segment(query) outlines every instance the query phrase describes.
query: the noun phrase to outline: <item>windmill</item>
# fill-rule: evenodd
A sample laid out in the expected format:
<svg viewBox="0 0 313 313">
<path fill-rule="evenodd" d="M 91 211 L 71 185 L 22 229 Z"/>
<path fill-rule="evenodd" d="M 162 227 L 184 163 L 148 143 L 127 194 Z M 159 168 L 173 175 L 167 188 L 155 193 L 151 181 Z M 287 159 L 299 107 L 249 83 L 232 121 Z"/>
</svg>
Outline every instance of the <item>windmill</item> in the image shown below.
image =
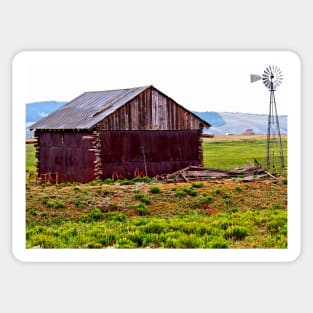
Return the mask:
<svg viewBox="0 0 313 313">
<path fill-rule="evenodd" d="M 258 81 L 262 79 L 265 86 L 269 89 L 270 93 L 269 109 L 268 122 L 267 132 L 266 153 L 266 168 L 275 167 L 275 158 L 279 155 L 280 165 L 283 169 L 284 165 L 284 159 L 282 145 L 280 130 L 279 121 L 275 97 L 275 92 L 277 88 L 281 85 L 283 78 L 282 72 L 279 67 L 273 65 L 267 67 L 264 71 L 263 76 L 252 74 L 250 75 L 250 79 L 251 83 Z"/>
</svg>

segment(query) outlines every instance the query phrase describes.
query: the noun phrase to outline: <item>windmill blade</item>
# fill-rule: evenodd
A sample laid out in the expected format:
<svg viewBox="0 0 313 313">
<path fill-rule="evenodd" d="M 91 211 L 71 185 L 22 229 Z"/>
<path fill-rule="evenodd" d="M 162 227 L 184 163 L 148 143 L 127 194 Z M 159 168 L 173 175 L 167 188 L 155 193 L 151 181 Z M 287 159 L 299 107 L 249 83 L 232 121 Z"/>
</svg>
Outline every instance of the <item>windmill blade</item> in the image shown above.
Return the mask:
<svg viewBox="0 0 313 313">
<path fill-rule="evenodd" d="M 252 83 L 262 79 L 262 77 L 260 75 L 252 74 L 250 76 L 250 82 Z"/>
</svg>

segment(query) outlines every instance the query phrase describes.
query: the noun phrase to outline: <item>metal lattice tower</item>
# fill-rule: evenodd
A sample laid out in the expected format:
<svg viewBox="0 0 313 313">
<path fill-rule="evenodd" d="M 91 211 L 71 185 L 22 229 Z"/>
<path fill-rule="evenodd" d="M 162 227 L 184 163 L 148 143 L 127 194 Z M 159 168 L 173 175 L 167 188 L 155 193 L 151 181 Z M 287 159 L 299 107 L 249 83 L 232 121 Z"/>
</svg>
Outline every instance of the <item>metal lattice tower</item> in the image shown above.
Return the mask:
<svg viewBox="0 0 313 313">
<path fill-rule="evenodd" d="M 268 122 L 267 132 L 266 153 L 266 167 L 269 169 L 274 168 L 276 164 L 275 159 L 279 158 L 281 168 L 285 167 L 284 166 L 284 160 L 280 129 L 276 103 L 275 96 L 275 92 L 282 82 L 283 78 L 282 71 L 276 66 L 268 66 L 264 71 L 262 76 L 254 74 L 250 75 L 250 81 L 255 82 L 262 79 L 265 86 L 269 89 L 270 93 L 269 109 Z"/>
</svg>

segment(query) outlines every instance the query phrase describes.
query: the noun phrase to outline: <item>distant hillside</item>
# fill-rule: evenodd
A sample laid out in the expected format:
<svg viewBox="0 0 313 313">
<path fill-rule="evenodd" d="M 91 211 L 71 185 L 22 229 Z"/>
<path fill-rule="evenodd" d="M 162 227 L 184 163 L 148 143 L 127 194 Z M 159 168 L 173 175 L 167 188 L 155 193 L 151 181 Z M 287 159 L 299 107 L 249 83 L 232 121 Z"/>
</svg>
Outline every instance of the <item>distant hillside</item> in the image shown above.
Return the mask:
<svg viewBox="0 0 313 313">
<path fill-rule="evenodd" d="M 264 114 L 239 113 L 229 112 L 193 112 L 198 116 L 208 122 L 213 126 L 208 129 L 204 129 L 204 133 L 217 134 L 224 134 L 229 133 L 236 134 L 240 134 L 244 133 L 247 129 L 251 129 L 254 133 L 259 134 L 267 134 L 268 115 Z M 287 133 L 287 115 L 283 115 L 279 117 L 279 121 L 281 133 Z"/>
<path fill-rule="evenodd" d="M 248 129 L 252 129 L 255 134 L 267 134 L 267 120 L 268 116 L 265 114 L 237 113 L 229 112 L 208 112 L 192 112 L 212 125 L 212 127 L 208 129 L 204 129 L 204 133 L 215 134 L 226 134 L 224 133 L 240 134 L 244 133 Z M 26 137 L 33 137 L 33 132 L 29 131 L 27 128 L 37 121 L 55 111 L 67 102 L 47 101 L 42 102 L 26 103 Z M 280 116 L 279 118 L 281 133 L 287 133 L 287 116 Z"/>
</svg>

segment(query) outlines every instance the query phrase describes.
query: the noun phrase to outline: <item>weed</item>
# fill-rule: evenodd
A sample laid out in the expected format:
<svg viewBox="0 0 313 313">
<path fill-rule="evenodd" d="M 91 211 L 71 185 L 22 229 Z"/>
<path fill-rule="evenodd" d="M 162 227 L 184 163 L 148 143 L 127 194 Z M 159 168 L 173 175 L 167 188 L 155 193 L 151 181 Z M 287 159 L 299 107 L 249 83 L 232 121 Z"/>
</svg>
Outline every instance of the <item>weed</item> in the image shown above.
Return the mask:
<svg viewBox="0 0 313 313">
<path fill-rule="evenodd" d="M 240 186 L 236 186 L 235 189 L 235 191 L 240 192 L 242 191 L 242 188 Z"/>
<path fill-rule="evenodd" d="M 113 184 L 114 184 L 114 180 L 111 178 L 106 178 L 103 182 L 103 184 L 110 184 L 108 185 Z"/>
<path fill-rule="evenodd" d="M 139 191 L 135 191 L 134 194 L 135 199 L 140 201 L 145 204 L 150 204 L 151 202 L 150 198 L 145 195 L 140 193 Z"/>
<path fill-rule="evenodd" d="M 228 244 L 226 240 L 222 238 L 217 238 L 212 241 L 211 241 L 209 246 L 211 247 L 209 248 L 222 249 L 228 248 Z"/>
<path fill-rule="evenodd" d="M 150 177 L 146 176 L 142 177 L 138 176 L 135 177 L 131 180 L 135 183 L 142 182 L 146 183 L 150 183 L 152 180 Z"/>
<path fill-rule="evenodd" d="M 164 222 L 161 220 L 154 220 L 149 223 L 143 226 L 142 227 L 142 231 L 145 233 L 155 233 L 160 234 L 166 230 L 166 226 Z"/>
<path fill-rule="evenodd" d="M 27 212 L 32 215 L 34 216 L 38 215 L 37 214 L 36 210 L 32 207 L 28 207 L 30 208 L 27 208 Z"/>
<path fill-rule="evenodd" d="M 124 237 L 119 239 L 118 239 L 116 243 L 116 248 L 124 248 L 122 249 L 129 248 L 135 248 L 137 247 L 135 243 L 128 239 Z"/>
<path fill-rule="evenodd" d="M 160 193 L 160 187 L 156 186 L 151 186 L 150 189 L 151 193 L 156 194 Z"/>
<path fill-rule="evenodd" d="M 236 226 L 232 226 L 228 227 L 226 231 L 225 232 L 224 236 L 226 239 L 241 240 L 245 238 L 245 237 L 249 235 L 249 232 L 247 228 L 240 226 L 234 225 Z"/>
<path fill-rule="evenodd" d="M 193 188 L 199 188 L 203 187 L 204 183 L 203 185 L 203 182 L 193 182 L 192 185 Z"/>
<path fill-rule="evenodd" d="M 280 204 L 274 203 L 272 206 L 273 210 L 280 210 L 284 208 L 280 205 Z"/>
<path fill-rule="evenodd" d="M 99 179 L 95 180 L 94 180 L 89 183 L 91 186 L 102 185 L 103 183 L 103 181 Z"/>
<path fill-rule="evenodd" d="M 74 204 L 76 208 L 79 208 L 83 207 L 83 203 L 84 204 L 81 200 L 80 198 L 75 198 L 73 201 Z"/>
<path fill-rule="evenodd" d="M 276 234 L 280 232 L 281 230 L 286 233 L 287 233 L 287 219 L 283 217 L 277 217 L 267 222 L 266 227 L 267 231 L 272 234 Z"/>
<path fill-rule="evenodd" d="M 232 200 L 228 198 L 224 200 L 226 201 L 224 203 L 227 209 L 228 208 L 229 208 L 232 203 Z"/>
<path fill-rule="evenodd" d="M 79 221 L 83 223 L 87 223 L 91 222 L 91 218 L 90 215 L 88 215 L 84 214 L 86 215 L 81 215 L 81 218 L 80 216 Z"/>
<path fill-rule="evenodd" d="M 216 195 L 222 194 L 221 193 L 221 189 L 217 188 L 218 189 L 213 190 L 213 194 Z"/>
<path fill-rule="evenodd" d="M 184 190 L 180 189 L 176 189 L 175 192 L 175 196 L 178 198 L 182 198 L 186 196 L 187 196 L 187 194 Z"/>
<path fill-rule="evenodd" d="M 119 181 L 120 186 L 128 185 L 132 185 L 136 184 L 132 181 L 127 179 L 124 179 Z"/>
<path fill-rule="evenodd" d="M 55 208 L 64 208 L 65 206 L 64 202 L 59 200 L 55 202 Z"/>
<path fill-rule="evenodd" d="M 151 212 L 150 211 L 143 203 L 141 203 L 136 206 L 136 210 L 137 214 L 141 215 L 139 216 L 150 215 Z"/>
<path fill-rule="evenodd" d="M 47 201 L 47 206 L 50 208 L 55 208 L 55 203 L 56 205 L 55 201 L 50 200 L 52 201 Z"/>
<path fill-rule="evenodd" d="M 89 215 L 91 219 L 91 220 L 96 221 L 97 221 L 103 220 L 103 213 L 97 208 L 93 208 L 95 209 L 92 209 Z"/>
<path fill-rule="evenodd" d="M 49 197 L 50 196 L 46 195 L 42 198 L 42 204 L 47 205 L 48 203 Z"/>
<path fill-rule="evenodd" d="M 88 243 L 87 247 L 93 249 L 98 249 L 102 248 L 102 244 L 99 242 L 94 242 L 96 241 Z"/>
<path fill-rule="evenodd" d="M 108 220 L 111 221 L 123 222 L 127 220 L 127 216 L 125 214 L 117 212 L 109 212 L 108 214 L 107 212 L 107 216 L 106 214 Z"/>
</svg>

